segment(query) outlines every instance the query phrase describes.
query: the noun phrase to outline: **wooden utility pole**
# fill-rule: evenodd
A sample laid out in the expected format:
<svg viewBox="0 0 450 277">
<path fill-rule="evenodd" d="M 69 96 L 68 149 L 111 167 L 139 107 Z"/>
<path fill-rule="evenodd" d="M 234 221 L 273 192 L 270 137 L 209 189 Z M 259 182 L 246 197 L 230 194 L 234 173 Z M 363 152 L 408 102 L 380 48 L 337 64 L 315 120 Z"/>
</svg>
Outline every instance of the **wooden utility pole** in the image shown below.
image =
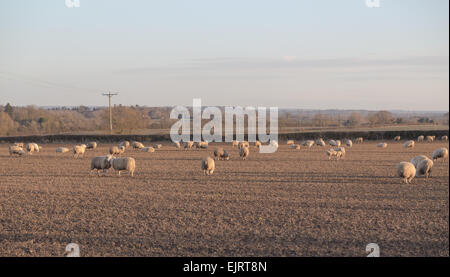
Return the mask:
<svg viewBox="0 0 450 277">
<path fill-rule="evenodd" d="M 109 104 L 109 114 L 110 130 L 110 134 L 114 133 L 113 132 L 112 121 L 112 115 L 111 100 L 112 96 L 118 95 L 118 93 L 114 93 L 108 92 L 110 93 L 103 93 L 103 96 L 108 96 Z"/>
</svg>

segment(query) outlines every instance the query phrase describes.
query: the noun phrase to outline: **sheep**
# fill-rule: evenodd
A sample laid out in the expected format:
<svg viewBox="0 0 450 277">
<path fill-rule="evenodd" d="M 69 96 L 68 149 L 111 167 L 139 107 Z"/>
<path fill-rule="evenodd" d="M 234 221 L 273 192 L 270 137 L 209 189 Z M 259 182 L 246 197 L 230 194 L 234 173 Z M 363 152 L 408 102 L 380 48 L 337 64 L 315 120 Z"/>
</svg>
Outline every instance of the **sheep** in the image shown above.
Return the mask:
<svg viewBox="0 0 450 277">
<path fill-rule="evenodd" d="M 234 140 L 232 142 L 232 147 L 238 147 L 239 144 L 238 141 Z"/>
<path fill-rule="evenodd" d="M 206 141 L 199 141 L 201 142 L 197 142 L 196 145 L 195 143 L 196 149 L 201 149 L 199 148 L 206 149 L 208 148 L 208 142 Z"/>
<path fill-rule="evenodd" d="M 97 175 L 100 176 L 99 170 L 103 170 L 103 176 L 105 176 L 106 172 L 111 166 L 110 162 L 113 157 L 112 155 L 108 155 L 104 156 L 100 156 L 92 158 L 91 163 L 91 168 L 90 166 L 91 173 L 95 168 L 97 171 Z"/>
<path fill-rule="evenodd" d="M 329 145 L 332 146 L 338 147 L 341 145 L 338 145 L 337 141 L 332 139 L 331 138 L 328 142 Z"/>
<path fill-rule="evenodd" d="M 270 140 L 270 145 L 277 148 L 279 147 L 278 141 L 274 140 Z"/>
<path fill-rule="evenodd" d="M 209 175 L 213 174 L 213 173 L 215 169 L 215 164 L 214 160 L 210 157 L 209 156 L 205 158 L 202 158 L 201 164 L 201 168 L 203 171 L 205 175 Z"/>
<path fill-rule="evenodd" d="M 440 157 L 441 158 L 445 161 L 447 158 L 449 153 L 447 148 L 440 148 L 433 151 L 432 156 L 433 161 L 437 161 Z"/>
<path fill-rule="evenodd" d="M 224 153 L 224 149 L 220 147 L 218 149 L 217 147 L 214 151 L 214 159 L 220 159 L 221 157 Z"/>
<path fill-rule="evenodd" d="M 18 143 L 14 143 L 13 146 L 18 146 L 16 147 L 24 148 L 24 143 L 22 142 Z"/>
<path fill-rule="evenodd" d="M 33 143 L 28 143 L 27 145 L 26 143 L 25 150 L 31 155 L 34 151 L 39 150 L 37 149 L 39 148 L 35 149 L 35 144 Z"/>
<path fill-rule="evenodd" d="M 260 148 L 262 144 L 261 143 L 258 139 L 255 143 L 255 148 Z"/>
<path fill-rule="evenodd" d="M 376 145 L 376 146 L 380 148 L 387 148 L 388 145 L 386 144 L 388 143 L 382 142 Z"/>
<path fill-rule="evenodd" d="M 344 158 L 346 154 L 346 151 L 344 147 L 337 147 L 339 148 L 335 148 L 333 149 L 337 152 L 339 152 L 341 153 L 337 155 L 339 155 L 339 158 Z"/>
<path fill-rule="evenodd" d="M 288 140 L 287 143 L 287 145 L 294 145 L 295 144 L 294 140 Z"/>
<path fill-rule="evenodd" d="M 352 140 L 349 139 L 345 140 L 345 142 L 346 146 L 351 148 L 353 144 Z"/>
<path fill-rule="evenodd" d="M 340 147 L 341 145 L 341 141 L 340 140 L 336 140 L 336 144 L 338 144 L 335 146 Z"/>
<path fill-rule="evenodd" d="M 292 149 L 299 150 L 301 149 L 301 146 L 299 145 L 294 144 L 290 145 L 291 150 Z"/>
<path fill-rule="evenodd" d="M 162 144 L 156 144 L 152 147 L 156 149 L 161 149 L 162 148 Z"/>
<path fill-rule="evenodd" d="M 333 157 L 335 157 L 337 161 L 338 160 L 341 158 L 342 154 L 342 152 L 341 151 L 337 151 L 334 149 L 328 149 L 326 152 L 327 155 L 330 161 Z"/>
<path fill-rule="evenodd" d="M 143 149 L 142 147 L 142 152 L 148 152 L 152 153 L 156 151 L 155 150 L 153 147 L 144 147 Z"/>
<path fill-rule="evenodd" d="M 116 172 L 117 170 L 120 177 L 121 171 L 128 171 L 131 177 L 133 177 L 136 166 L 136 163 L 134 158 L 130 157 L 123 157 L 119 158 L 115 157 L 110 160 L 111 165 Z"/>
<path fill-rule="evenodd" d="M 315 145 L 320 146 L 322 147 L 326 145 L 325 141 L 321 138 L 320 138 L 315 141 Z"/>
<path fill-rule="evenodd" d="M 184 149 L 189 149 L 193 147 L 194 143 L 195 142 L 189 141 L 187 142 L 185 142 L 184 145 Z"/>
<path fill-rule="evenodd" d="M 415 141 L 413 140 L 408 140 L 410 141 L 406 141 L 403 145 L 404 148 L 413 148 L 415 145 Z"/>
<path fill-rule="evenodd" d="M 43 148 L 42 147 L 35 143 L 32 143 L 33 147 L 34 147 L 34 151 L 37 152 L 41 152 L 39 151 Z"/>
<path fill-rule="evenodd" d="M 109 153 L 112 155 L 118 155 L 123 154 L 125 150 L 125 146 L 119 146 L 121 147 L 115 146 L 111 146 L 109 150 Z"/>
<path fill-rule="evenodd" d="M 57 153 L 64 153 L 69 152 L 69 149 L 65 147 L 58 147 L 56 150 Z"/>
<path fill-rule="evenodd" d="M 314 141 L 312 140 L 308 140 L 304 142 L 303 141 L 303 146 L 305 146 L 309 148 L 310 148 L 314 145 Z"/>
<path fill-rule="evenodd" d="M 400 162 L 397 166 L 397 172 L 398 176 L 402 178 L 402 183 L 407 183 L 405 184 L 411 183 L 411 182 L 414 178 L 416 174 L 416 169 L 412 163 L 408 162 Z"/>
<path fill-rule="evenodd" d="M 130 147 L 130 142 L 128 141 L 123 141 L 119 143 L 119 147 L 121 147 L 122 146 L 126 148 Z"/>
<path fill-rule="evenodd" d="M 93 149 L 97 148 L 97 142 L 93 141 L 89 142 L 88 143 L 86 149 Z"/>
<path fill-rule="evenodd" d="M 433 162 L 433 161 L 428 158 L 421 160 L 416 167 L 416 176 L 423 175 L 427 178 L 431 175 L 431 171 L 434 163 Z"/>
<path fill-rule="evenodd" d="M 418 165 L 420 161 L 424 160 L 429 159 L 427 156 L 423 155 L 418 155 L 420 156 L 417 156 L 411 159 L 410 163 L 411 163 L 417 168 Z"/>
<path fill-rule="evenodd" d="M 240 149 L 244 148 L 249 147 L 249 143 L 246 141 L 241 141 L 243 142 L 239 142 L 238 147 L 238 149 Z"/>
<path fill-rule="evenodd" d="M 82 144 L 83 145 L 75 145 L 73 148 L 73 155 L 74 153 L 73 157 L 75 158 L 75 157 L 77 158 L 81 156 L 83 157 L 86 150 L 86 145 Z"/>
<path fill-rule="evenodd" d="M 426 136 L 426 141 L 429 142 L 433 142 L 435 137 L 436 136 Z"/>
<path fill-rule="evenodd" d="M 239 151 L 240 157 L 243 159 L 241 160 L 246 160 L 248 158 L 249 154 L 249 148 L 247 147 L 244 147 L 240 148 L 240 153 Z"/>
<path fill-rule="evenodd" d="M 444 141 L 448 141 L 448 136 L 445 135 L 441 137 L 441 140 Z"/>
<path fill-rule="evenodd" d="M 21 156 L 25 154 L 25 152 L 22 147 L 20 147 L 15 145 L 11 145 L 8 150 L 9 150 L 10 157 L 12 157 L 14 155 Z"/>
<path fill-rule="evenodd" d="M 178 149 L 182 148 L 181 147 L 180 142 L 174 142 L 174 146 Z"/>
<path fill-rule="evenodd" d="M 417 141 L 418 142 L 423 142 L 424 141 L 424 137 L 425 136 L 422 135 L 418 136 Z"/>
<path fill-rule="evenodd" d="M 226 150 L 224 150 L 223 153 L 220 158 L 223 160 L 229 161 L 228 160 L 230 159 L 230 155 L 228 151 Z"/>
<path fill-rule="evenodd" d="M 363 137 L 358 137 L 357 139 L 356 137 L 355 143 L 360 144 L 361 142 L 362 144 L 364 140 Z"/>
<path fill-rule="evenodd" d="M 396 136 L 396 138 L 395 136 L 393 140 L 396 141 L 400 141 L 401 140 L 401 136 Z"/>
<path fill-rule="evenodd" d="M 133 141 L 131 145 L 134 149 L 142 149 L 144 146 L 141 142 Z"/>
</svg>

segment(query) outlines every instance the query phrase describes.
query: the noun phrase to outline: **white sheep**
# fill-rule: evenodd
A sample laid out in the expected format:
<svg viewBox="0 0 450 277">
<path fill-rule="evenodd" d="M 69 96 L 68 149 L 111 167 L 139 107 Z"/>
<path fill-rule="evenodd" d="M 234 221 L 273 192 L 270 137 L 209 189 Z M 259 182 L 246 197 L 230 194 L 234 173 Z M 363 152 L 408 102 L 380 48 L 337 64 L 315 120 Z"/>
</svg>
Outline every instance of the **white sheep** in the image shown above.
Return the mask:
<svg viewBox="0 0 450 277">
<path fill-rule="evenodd" d="M 434 163 L 433 162 L 433 161 L 428 158 L 420 161 L 416 167 L 416 176 L 422 175 L 426 175 L 425 176 L 427 179 L 431 173 L 432 168 Z"/>
<path fill-rule="evenodd" d="M 395 138 L 394 136 L 394 141 L 400 141 L 401 140 L 401 136 L 396 136 Z"/>
<path fill-rule="evenodd" d="M 440 157 L 441 158 L 445 161 L 448 157 L 448 155 L 449 153 L 447 148 L 440 148 L 433 151 L 432 156 L 433 161 L 437 161 Z"/>
<path fill-rule="evenodd" d="M 224 153 L 224 149 L 220 147 L 219 147 L 215 149 L 213 155 L 214 153 L 214 159 L 220 159 L 222 155 L 223 157 Z"/>
<path fill-rule="evenodd" d="M 308 140 L 303 142 L 303 146 L 310 148 L 314 145 L 314 141 L 312 140 Z"/>
<path fill-rule="evenodd" d="M 239 152 L 240 156 L 243 159 L 241 160 L 246 160 L 249 155 L 249 148 L 247 147 L 242 147 Z"/>
<path fill-rule="evenodd" d="M 221 155 L 220 159 L 228 161 L 230 159 L 230 155 L 228 151 L 226 150 L 224 150 L 222 155 Z"/>
<path fill-rule="evenodd" d="M 156 149 L 161 149 L 162 148 L 162 144 L 156 144 L 152 147 Z"/>
<path fill-rule="evenodd" d="M 210 157 L 209 156 L 207 157 L 202 159 L 201 165 L 201 169 L 202 169 L 205 175 L 209 175 L 213 174 L 213 173 L 215 169 L 215 164 L 214 160 Z"/>
<path fill-rule="evenodd" d="M 424 160 L 429 159 L 427 156 L 423 155 L 418 155 L 420 156 L 417 156 L 411 159 L 410 163 L 411 163 L 417 168 L 418 165 L 420 161 Z"/>
<path fill-rule="evenodd" d="M 339 158 L 344 158 L 346 154 L 346 149 L 343 147 L 337 147 L 339 148 L 335 148 L 333 149 L 337 152 L 339 152 L 341 153 L 337 155 L 339 155 Z"/>
<path fill-rule="evenodd" d="M 63 147 L 58 147 L 56 150 L 57 153 L 65 153 L 70 151 L 69 148 Z"/>
<path fill-rule="evenodd" d="M 178 149 L 182 148 L 181 147 L 181 146 L 180 142 L 174 142 L 174 146 Z"/>
<path fill-rule="evenodd" d="M 426 141 L 429 142 L 433 142 L 435 138 L 435 136 L 426 136 Z"/>
<path fill-rule="evenodd" d="M 119 147 L 121 147 L 122 146 L 126 148 L 130 147 L 130 142 L 128 141 L 123 141 L 119 143 Z"/>
<path fill-rule="evenodd" d="M 388 144 L 384 142 L 380 142 L 382 143 L 378 143 L 376 146 L 380 148 L 387 148 Z"/>
<path fill-rule="evenodd" d="M 239 149 L 249 147 L 249 145 L 248 141 L 241 141 L 240 143 L 239 141 L 238 148 Z"/>
<path fill-rule="evenodd" d="M 356 137 L 355 143 L 360 144 L 361 142 L 362 144 L 364 140 L 363 137 L 358 137 L 357 139 Z"/>
<path fill-rule="evenodd" d="M 143 149 L 142 147 L 142 152 L 148 152 L 152 153 L 156 151 L 155 150 L 153 147 L 144 147 Z"/>
<path fill-rule="evenodd" d="M 239 143 L 238 141 L 234 140 L 232 142 L 232 146 L 234 147 L 238 147 Z"/>
<path fill-rule="evenodd" d="M 262 144 L 261 143 L 258 139 L 255 143 L 255 148 L 260 148 Z"/>
<path fill-rule="evenodd" d="M 330 149 L 326 150 L 326 153 L 330 161 L 333 157 L 337 159 L 335 160 L 339 160 L 341 158 L 342 154 L 342 152 L 334 150 L 335 149 Z"/>
<path fill-rule="evenodd" d="M 315 141 L 315 145 L 320 146 L 322 147 L 326 145 L 325 141 L 321 138 L 320 138 Z"/>
<path fill-rule="evenodd" d="M 287 143 L 287 145 L 294 145 L 295 144 L 294 140 L 288 140 Z"/>
<path fill-rule="evenodd" d="M 405 184 L 411 183 L 411 182 L 414 178 L 416 174 L 416 169 L 412 163 L 408 162 L 400 162 L 397 166 L 397 172 L 398 176 L 402 178 L 402 183 L 407 183 Z"/>
<path fill-rule="evenodd" d="M 418 136 L 417 141 L 418 142 L 423 142 L 424 140 L 424 136 L 422 135 L 420 136 Z"/>
<path fill-rule="evenodd" d="M 15 145 L 11 145 L 8 150 L 9 150 L 10 157 L 15 156 L 13 155 L 22 156 L 26 153 L 25 152 L 22 147 L 17 146 Z"/>
<path fill-rule="evenodd" d="M 80 145 L 75 145 L 73 148 L 73 155 L 74 153 L 73 157 L 75 158 L 75 157 L 77 158 L 81 156 L 83 157 L 85 153 L 86 149 L 86 145 L 84 144 Z"/>
<path fill-rule="evenodd" d="M 118 155 L 123 154 L 125 150 L 125 146 L 111 146 L 109 150 L 109 153 L 112 155 Z"/>
<path fill-rule="evenodd" d="M 415 145 L 415 141 L 413 140 L 408 140 L 410 141 L 406 141 L 403 145 L 404 148 L 413 148 Z"/>
<path fill-rule="evenodd" d="M 444 141 L 448 141 L 448 136 L 445 135 L 441 137 L 441 140 Z"/>
<path fill-rule="evenodd" d="M 134 158 L 130 157 L 125 157 L 119 158 L 115 157 L 110 160 L 111 165 L 115 171 L 118 171 L 118 174 L 120 177 L 121 171 L 128 171 L 131 177 L 132 176 L 133 177 L 135 169 L 136 169 L 136 163 Z"/>
<path fill-rule="evenodd" d="M 110 162 L 113 157 L 112 155 L 107 155 L 105 156 L 100 156 L 92 158 L 91 163 L 91 168 L 90 166 L 91 173 L 95 168 L 97 171 L 97 175 L 100 176 L 99 170 L 102 170 L 103 172 L 103 176 L 105 176 L 106 172 L 111 166 Z"/>
<path fill-rule="evenodd" d="M 135 141 L 133 141 L 131 145 L 134 149 L 142 149 L 144 146 L 141 142 Z"/>
<path fill-rule="evenodd" d="M 184 149 L 189 149 L 193 147 L 194 143 L 195 142 L 189 141 L 187 142 L 185 142 L 184 145 Z"/>
<path fill-rule="evenodd" d="M 291 150 L 292 149 L 299 150 L 301 149 L 301 146 L 299 145 L 294 144 L 290 145 Z"/>
<path fill-rule="evenodd" d="M 87 149 L 93 149 L 97 148 L 97 142 L 93 141 L 89 142 L 88 142 L 86 150 Z"/>
<path fill-rule="evenodd" d="M 39 148 L 38 146 L 37 148 L 35 143 L 28 143 L 25 148 L 27 152 L 31 155 L 34 151 L 39 152 Z"/>
<path fill-rule="evenodd" d="M 345 141 L 346 146 L 351 148 L 353 144 L 352 140 L 348 139 Z"/>
</svg>

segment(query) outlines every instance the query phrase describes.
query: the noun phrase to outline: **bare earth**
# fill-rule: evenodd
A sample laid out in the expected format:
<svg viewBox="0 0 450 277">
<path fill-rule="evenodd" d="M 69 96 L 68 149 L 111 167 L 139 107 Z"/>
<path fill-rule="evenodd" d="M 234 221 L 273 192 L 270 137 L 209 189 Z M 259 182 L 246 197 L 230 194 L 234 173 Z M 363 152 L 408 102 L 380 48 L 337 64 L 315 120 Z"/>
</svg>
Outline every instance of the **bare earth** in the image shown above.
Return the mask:
<svg viewBox="0 0 450 277">
<path fill-rule="evenodd" d="M 379 142 L 368 142 L 348 149 L 343 161 L 329 161 L 324 152 L 326 148 L 314 147 L 310 149 L 293 150 L 282 144 L 276 154 L 259 154 L 252 145 L 249 160 L 238 160 L 238 152 L 229 145 L 224 146 L 232 152 L 232 161 L 216 161 L 216 170 L 212 176 L 203 176 L 200 167 L 201 158 L 211 154 L 216 144 L 211 144 L 208 150 L 178 150 L 167 143 L 154 153 L 143 153 L 129 148 L 124 155 L 135 157 L 137 168 L 134 178 L 125 174 L 120 177 L 110 170 L 105 178 L 89 174 L 90 158 L 106 154 L 109 145 L 102 145 L 94 151 L 88 151 L 84 158 L 73 159 L 71 153 L 57 154 L 54 150 L 61 145 L 43 145 L 44 151 L 22 158 L 9 158 L 7 144 L 0 145 L 0 256 L 62 256 L 66 245 L 71 242 L 79 243 L 82 256 L 364 256 L 365 245 L 372 242 L 379 244 L 381 256 L 449 256 L 449 160 L 435 162 L 431 179 L 420 177 L 414 179 L 412 184 L 402 184 L 396 174 L 396 164 L 421 154 L 429 156 L 435 148 L 449 147 L 448 143 L 418 143 L 414 149 L 401 148 L 402 142 L 389 142 L 387 150 L 374 147 Z"/>
</svg>

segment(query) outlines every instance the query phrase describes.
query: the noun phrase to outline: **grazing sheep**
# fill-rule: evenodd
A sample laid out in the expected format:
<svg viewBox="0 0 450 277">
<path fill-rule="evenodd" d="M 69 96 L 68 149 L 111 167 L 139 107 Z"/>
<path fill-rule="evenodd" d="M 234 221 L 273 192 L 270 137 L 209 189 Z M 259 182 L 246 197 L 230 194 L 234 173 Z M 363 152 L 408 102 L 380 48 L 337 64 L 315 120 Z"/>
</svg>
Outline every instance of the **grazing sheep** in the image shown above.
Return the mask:
<svg viewBox="0 0 450 277">
<path fill-rule="evenodd" d="M 336 152 L 340 152 L 339 157 L 340 158 L 344 158 L 346 154 L 346 151 L 344 147 L 337 147 L 339 148 L 334 148 L 334 149 Z"/>
<path fill-rule="evenodd" d="M 88 143 L 86 149 L 93 149 L 97 148 L 97 142 L 93 141 L 89 142 Z"/>
<path fill-rule="evenodd" d="M 215 169 L 215 164 L 214 160 L 210 157 L 209 156 L 207 157 L 202 159 L 201 165 L 201 169 L 202 169 L 205 175 L 209 175 L 213 174 L 213 173 Z"/>
<path fill-rule="evenodd" d="M 441 140 L 444 141 L 448 141 L 448 136 L 445 135 L 441 137 Z"/>
<path fill-rule="evenodd" d="M 238 149 L 249 147 L 249 145 L 248 141 L 241 141 L 243 142 L 239 142 L 238 147 Z"/>
<path fill-rule="evenodd" d="M 18 146 L 16 147 L 24 148 L 24 143 L 20 142 L 21 143 L 14 143 L 13 146 Z"/>
<path fill-rule="evenodd" d="M 240 149 L 240 153 L 239 151 L 240 157 L 243 159 L 241 160 L 246 160 L 249 155 L 249 148 L 247 147 L 243 147 L 241 148 Z"/>
<path fill-rule="evenodd" d="M 310 148 L 314 145 L 314 141 L 312 140 L 308 140 L 304 142 L 303 141 L 303 146 Z"/>
<path fill-rule="evenodd" d="M 346 146 L 351 148 L 353 144 L 352 140 L 348 139 L 345 141 Z"/>
<path fill-rule="evenodd" d="M 394 136 L 394 141 L 400 141 L 401 140 L 401 136 L 396 136 L 395 138 Z"/>
<path fill-rule="evenodd" d="M 25 154 L 25 152 L 22 147 L 17 146 L 15 145 L 11 145 L 8 150 L 9 150 L 10 157 L 15 156 L 13 155 L 21 156 Z"/>
<path fill-rule="evenodd" d="M 433 142 L 435 137 L 436 136 L 426 136 L 426 141 L 429 142 Z"/>
<path fill-rule="evenodd" d="M 340 147 L 341 145 L 341 141 L 340 140 L 336 140 L 336 144 L 338 144 L 335 146 Z"/>
<path fill-rule="evenodd" d="M 327 155 L 330 161 L 333 157 L 337 159 L 335 160 L 339 160 L 341 157 L 342 156 L 342 152 L 341 151 L 337 151 L 334 149 L 328 149 L 326 152 Z"/>
<path fill-rule="evenodd" d="M 110 162 L 112 164 L 111 165 L 115 171 L 118 171 L 118 174 L 120 177 L 121 171 L 128 171 L 131 177 L 132 176 L 133 177 L 136 166 L 136 163 L 134 158 L 128 157 L 122 157 L 120 158 L 112 158 Z"/>
<path fill-rule="evenodd" d="M 232 146 L 234 147 L 238 147 L 239 143 L 238 141 L 234 140 L 232 142 Z"/>
<path fill-rule="evenodd" d="M 207 149 L 208 147 L 208 142 L 206 141 L 201 141 L 199 143 L 198 141 L 195 145 L 197 150 L 198 149 Z"/>
<path fill-rule="evenodd" d="M 102 170 L 103 172 L 103 176 L 105 176 L 106 172 L 111 166 L 110 162 L 113 157 L 112 155 L 107 155 L 105 156 L 100 156 L 92 158 L 91 163 L 91 168 L 90 166 L 91 173 L 95 168 L 97 171 L 97 175 L 100 176 L 99 170 Z"/>
<path fill-rule="evenodd" d="M 185 142 L 184 145 L 184 149 L 189 149 L 193 147 L 194 143 L 195 142 L 189 141 L 187 142 Z"/>
<path fill-rule="evenodd" d="M 156 144 L 152 147 L 156 149 L 161 149 L 162 148 L 162 144 Z"/>
<path fill-rule="evenodd" d="M 142 147 L 142 152 L 148 152 L 152 153 L 156 151 L 155 150 L 153 147 L 144 147 L 143 149 Z"/>
<path fill-rule="evenodd" d="M 315 141 L 315 145 L 320 146 L 322 147 L 326 145 L 325 141 L 321 138 L 320 138 Z"/>
<path fill-rule="evenodd" d="M 329 145 L 332 146 L 338 147 L 341 145 L 338 145 L 337 141 L 332 139 L 331 138 L 328 142 Z"/>
<path fill-rule="evenodd" d="M 364 142 L 362 141 L 364 140 L 363 137 L 358 137 L 357 139 L 356 137 L 355 143 L 359 144 Z"/>
<path fill-rule="evenodd" d="M 35 144 L 33 143 L 28 143 L 27 145 L 26 143 L 25 149 L 30 155 L 35 151 L 37 150 L 38 152 L 38 147 L 36 150 L 35 148 Z"/>
<path fill-rule="evenodd" d="M 407 183 L 405 184 L 411 183 L 411 182 L 414 178 L 416 174 L 416 169 L 412 163 L 408 162 L 400 162 L 397 166 L 397 172 L 398 176 L 402 178 L 402 183 Z"/>
<path fill-rule="evenodd" d="M 287 145 L 294 145 L 295 144 L 294 140 L 288 140 L 287 143 Z"/>
<path fill-rule="evenodd" d="M 423 142 L 424 140 L 424 136 L 422 135 L 417 138 L 417 142 Z"/>
<path fill-rule="evenodd" d="M 224 149 L 220 147 L 219 147 L 215 149 L 214 152 L 214 159 L 220 159 L 221 157 L 224 153 Z"/>
<path fill-rule="evenodd" d="M 260 148 L 262 144 L 261 143 L 258 139 L 255 143 L 255 148 Z"/>
<path fill-rule="evenodd" d="M 178 149 L 182 148 L 181 147 L 180 142 L 174 142 L 174 146 Z"/>
<path fill-rule="evenodd" d="M 387 146 L 387 143 L 383 142 L 376 145 L 376 146 L 380 148 L 387 148 L 388 144 Z"/>
<path fill-rule="evenodd" d="M 441 158 L 445 161 L 447 159 L 448 155 L 448 149 L 446 148 L 440 148 L 433 151 L 432 156 L 433 161 L 435 161 L 440 158 Z"/>
<path fill-rule="evenodd" d="M 301 146 L 299 145 L 294 144 L 290 145 L 291 150 L 292 149 L 299 150 L 301 149 Z"/>
<path fill-rule="evenodd" d="M 420 156 L 417 156 L 411 159 L 410 163 L 411 163 L 417 168 L 418 165 L 420 161 L 424 160 L 429 159 L 427 156 L 423 155 L 418 155 Z"/>
<path fill-rule="evenodd" d="M 86 145 L 82 144 L 83 145 L 75 145 L 73 148 L 73 155 L 74 153 L 73 157 L 75 158 L 75 157 L 77 158 L 81 156 L 83 157 L 85 153 L 86 149 Z"/>
<path fill-rule="evenodd" d="M 122 146 L 126 148 L 130 147 L 130 142 L 128 141 L 123 141 L 119 143 L 119 147 L 121 147 Z"/>
<path fill-rule="evenodd" d="M 408 140 L 410 141 L 406 141 L 403 145 L 404 148 L 412 148 L 416 145 L 415 144 L 414 140 Z"/>
<path fill-rule="evenodd" d="M 416 167 L 416 176 L 423 175 L 427 178 L 431 175 L 431 171 L 433 166 L 433 161 L 427 158 L 422 160 L 421 160 Z"/>
<path fill-rule="evenodd" d="M 133 141 L 131 145 L 134 149 L 140 149 L 144 148 L 144 146 L 141 142 Z"/>
<path fill-rule="evenodd" d="M 223 153 L 220 158 L 220 159 L 228 161 L 230 158 L 231 157 L 228 151 L 226 150 L 225 149 Z"/>
<path fill-rule="evenodd" d="M 278 142 L 275 140 L 270 140 L 270 145 L 275 147 L 278 148 L 279 146 Z"/>
<path fill-rule="evenodd" d="M 125 147 L 123 146 L 117 147 L 119 146 L 111 146 L 109 150 L 109 153 L 112 155 L 119 155 L 124 153 L 125 149 Z"/>
<path fill-rule="evenodd" d="M 57 153 L 64 153 L 69 152 L 69 149 L 65 147 L 58 147 L 56 150 Z"/>
</svg>

